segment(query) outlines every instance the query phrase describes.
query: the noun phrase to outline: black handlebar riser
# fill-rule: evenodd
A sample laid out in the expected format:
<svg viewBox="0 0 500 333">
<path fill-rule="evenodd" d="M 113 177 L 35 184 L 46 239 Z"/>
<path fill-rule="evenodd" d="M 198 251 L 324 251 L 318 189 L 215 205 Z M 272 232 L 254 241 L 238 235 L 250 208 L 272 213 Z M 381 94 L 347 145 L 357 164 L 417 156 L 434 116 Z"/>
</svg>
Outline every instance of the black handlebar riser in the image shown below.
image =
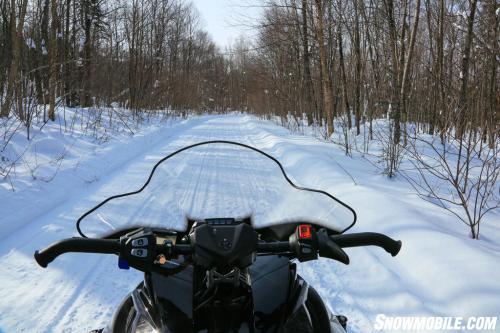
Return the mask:
<svg viewBox="0 0 500 333">
<path fill-rule="evenodd" d="M 92 253 L 113 254 L 120 252 L 120 245 L 119 240 L 105 239 L 95 239 L 76 237 L 59 241 L 50 245 L 46 248 L 39 251 L 35 251 L 34 258 L 41 267 L 46 268 L 50 262 L 51 262 L 60 255 L 65 253 L 72 252 Z"/>
</svg>

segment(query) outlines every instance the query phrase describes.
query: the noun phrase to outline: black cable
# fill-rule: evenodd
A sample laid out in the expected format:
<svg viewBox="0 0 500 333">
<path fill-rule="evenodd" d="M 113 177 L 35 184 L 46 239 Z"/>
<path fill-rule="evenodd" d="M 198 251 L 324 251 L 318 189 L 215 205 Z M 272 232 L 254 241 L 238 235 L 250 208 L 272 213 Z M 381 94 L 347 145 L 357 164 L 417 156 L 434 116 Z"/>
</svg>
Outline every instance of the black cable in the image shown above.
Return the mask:
<svg viewBox="0 0 500 333">
<path fill-rule="evenodd" d="M 88 238 L 80 229 L 80 222 L 87 216 L 111 200 L 140 193 L 144 190 L 151 180 L 157 167 L 166 160 L 186 150 L 199 146 L 211 144 L 218 144 L 216 143 L 234 145 L 250 149 L 267 157 L 276 163 L 280 169 L 284 177 L 291 186 L 299 190 L 323 194 L 340 204 L 351 211 L 353 215 L 353 222 L 339 233 L 343 233 L 353 227 L 357 219 L 356 211 L 348 205 L 325 191 L 295 185 L 288 176 L 280 162 L 272 156 L 254 147 L 242 143 L 224 140 L 213 140 L 211 141 L 207 141 L 201 142 L 184 147 L 168 155 L 157 162 L 154 166 L 145 184 L 139 189 L 135 191 L 109 197 L 82 215 L 76 222 L 76 227 L 79 234 L 83 237 Z"/>
</svg>

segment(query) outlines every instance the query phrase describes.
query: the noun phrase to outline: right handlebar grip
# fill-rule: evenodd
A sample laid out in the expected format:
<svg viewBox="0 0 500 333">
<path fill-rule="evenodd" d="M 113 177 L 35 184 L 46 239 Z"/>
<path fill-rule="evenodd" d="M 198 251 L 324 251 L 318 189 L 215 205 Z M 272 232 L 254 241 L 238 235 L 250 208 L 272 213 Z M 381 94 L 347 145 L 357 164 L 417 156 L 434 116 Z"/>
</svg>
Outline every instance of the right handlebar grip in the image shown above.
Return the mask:
<svg viewBox="0 0 500 333">
<path fill-rule="evenodd" d="M 341 247 L 350 247 L 367 246 L 372 245 L 382 247 L 386 251 L 392 255 L 393 257 L 397 255 L 401 249 L 402 243 L 400 240 L 397 241 L 385 235 L 378 233 L 367 232 L 365 233 L 359 233 L 347 234 L 335 235 L 329 236 L 335 243 Z"/>
<path fill-rule="evenodd" d="M 34 258 L 41 267 L 46 268 L 48 264 L 60 255 L 65 253 L 72 252 L 99 253 L 109 254 L 120 253 L 120 245 L 119 240 L 105 239 L 77 238 L 69 238 L 57 242 L 50 245 L 46 248 L 39 251 L 35 251 Z"/>
</svg>

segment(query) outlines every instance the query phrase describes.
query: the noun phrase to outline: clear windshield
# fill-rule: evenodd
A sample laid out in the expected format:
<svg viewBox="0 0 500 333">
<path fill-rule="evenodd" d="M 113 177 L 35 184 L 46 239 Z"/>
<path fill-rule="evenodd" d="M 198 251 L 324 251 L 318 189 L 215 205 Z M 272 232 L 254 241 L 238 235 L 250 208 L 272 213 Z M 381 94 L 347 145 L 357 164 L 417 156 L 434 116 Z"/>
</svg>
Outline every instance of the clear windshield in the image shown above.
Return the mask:
<svg viewBox="0 0 500 333">
<path fill-rule="evenodd" d="M 151 174 L 149 180 L 140 192 L 132 194 L 126 194 L 112 198 L 89 211 L 79 219 L 79 227 L 84 236 L 97 237 L 122 229 L 136 227 L 157 227 L 180 231 L 185 231 L 188 219 L 196 220 L 201 219 L 226 217 L 241 218 L 250 217 L 254 227 L 262 227 L 291 222 L 308 222 L 320 225 L 338 232 L 343 232 L 355 222 L 354 211 L 340 201 L 328 194 L 295 188 L 293 184 L 300 186 L 300 175 L 285 176 L 277 161 L 251 148 L 228 143 L 206 143 L 181 151 L 159 162 Z M 289 177 L 292 184 L 285 177 Z"/>
</svg>

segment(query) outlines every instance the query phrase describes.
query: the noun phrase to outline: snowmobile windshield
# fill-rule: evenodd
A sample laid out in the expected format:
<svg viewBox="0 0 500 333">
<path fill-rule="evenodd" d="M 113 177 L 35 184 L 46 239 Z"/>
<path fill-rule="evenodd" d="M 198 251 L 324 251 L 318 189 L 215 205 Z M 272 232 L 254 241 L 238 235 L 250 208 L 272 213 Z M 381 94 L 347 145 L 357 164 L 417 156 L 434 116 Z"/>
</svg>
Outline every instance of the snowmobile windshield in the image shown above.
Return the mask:
<svg viewBox="0 0 500 333">
<path fill-rule="evenodd" d="M 77 228 L 81 235 L 87 237 L 99 237 L 125 229 L 140 227 L 156 227 L 185 232 L 188 220 L 200 220 L 210 218 L 243 218 L 250 217 L 255 228 L 287 223 L 307 222 L 319 225 L 340 233 L 351 227 L 355 222 L 356 216 L 352 208 L 323 190 L 305 188 L 300 173 L 288 175 L 282 165 L 273 157 L 255 148 L 234 142 L 222 141 L 209 141 L 187 146 L 171 153 L 156 163 L 149 175 L 144 175 L 145 184 L 124 194 L 115 193 L 81 216 L 77 222 Z"/>
</svg>

